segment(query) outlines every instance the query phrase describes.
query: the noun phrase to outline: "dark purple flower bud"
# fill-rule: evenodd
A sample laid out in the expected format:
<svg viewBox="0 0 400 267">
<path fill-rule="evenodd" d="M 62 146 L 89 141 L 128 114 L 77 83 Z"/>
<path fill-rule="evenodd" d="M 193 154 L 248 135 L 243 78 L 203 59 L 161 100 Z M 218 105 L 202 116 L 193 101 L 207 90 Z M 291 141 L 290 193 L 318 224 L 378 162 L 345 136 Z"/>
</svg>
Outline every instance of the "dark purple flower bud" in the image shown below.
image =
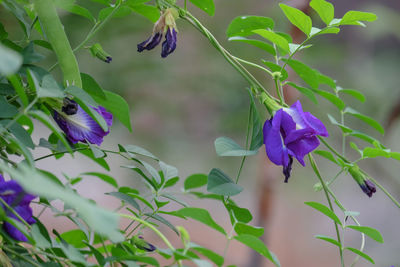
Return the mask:
<svg viewBox="0 0 400 267">
<path fill-rule="evenodd" d="M 161 42 L 162 36 L 162 32 L 156 32 L 156 33 L 151 35 L 148 39 L 143 42 L 138 44 L 137 47 L 137 51 L 140 52 L 144 51 L 145 50 L 150 50 L 154 48 Z"/>
<path fill-rule="evenodd" d="M 77 113 L 78 109 L 78 104 L 74 101 L 68 98 L 64 98 L 63 104 L 65 104 L 62 107 L 62 112 L 66 113 L 68 115 L 73 115 Z"/>
<path fill-rule="evenodd" d="M 132 239 L 133 242 L 137 248 L 151 252 L 157 249 L 155 246 L 144 240 L 145 239 L 141 236 L 134 236 Z"/>
<path fill-rule="evenodd" d="M 325 127 L 321 121 L 308 112 L 303 112 L 301 104 L 298 100 L 289 108 L 280 108 L 271 119 L 266 121 L 263 128 L 264 142 L 268 157 L 274 164 L 283 166 L 283 172 L 285 176 L 285 182 L 287 182 L 290 176 L 291 168 L 293 161 L 293 157 L 297 159 L 304 167 L 305 165 L 303 157 L 318 147 L 319 143 L 317 136 L 327 136 L 329 135 Z"/>
<path fill-rule="evenodd" d="M 21 186 L 15 180 L 5 181 L 2 175 L 0 173 L 0 197 L 24 220 L 29 224 L 32 224 L 36 222 L 32 217 L 33 216 L 32 211 L 30 207 L 30 203 L 36 196 L 26 193 Z M 10 236 L 16 240 L 25 242 L 29 240 L 18 230 L 18 229 L 8 222 L 4 222 L 3 228 Z M 6 212 L 6 216 L 14 219 L 20 221 L 18 217 L 6 207 L 1 203 L 3 209 Z"/>
<path fill-rule="evenodd" d="M 112 61 L 112 57 L 106 52 L 104 50 L 100 44 L 98 42 L 90 47 L 90 50 L 93 56 L 98 58 L 103 61 L 107 63 L 109 63 Z"/>
<path fill-rule="evenodd" d="M 376 187 L 374 183 L 369 180 L 365 180 L 363 184 L 360 184 L 360 186 L 364 193 L 368 195 L 368 197 L 372 197 L 373 193 L 377 192 L 376 191 Z"/>
<path fill-rule="evenodd" d="M 99 124 L 95 121 L 77 104 L 77 110 L 75 114 L 69 115 L 65 112 L 60 112 L 54 111 L 53 117 L 56 122 L 59 126 L 65 133 L 67 138 L 71 143 L 84 142 L 88 142 L 92 144 L 100 145 L 103 141 L 103 137 L 109 133 L 109 129 L 106 131 L 103 130 Z M 98 108 L 91 107 L 102 116 L 106 122 L 109 128 L 111 127 L 113 118 L 112 114 L 106 111 L 104 107 L 99 106 Z M 73 100 L 69 100 L 73 102 Z"/>
<path fill-rule="evenodd" d="M 165 40 L 162 44 L 162 50 L 161 55 L 164 59 L 166 57 L 170 54 L 176 49 L 177 35 L 177 34 L 176 30 L 172 27 L 168 27 L 165 38 Z"/>
</svg>

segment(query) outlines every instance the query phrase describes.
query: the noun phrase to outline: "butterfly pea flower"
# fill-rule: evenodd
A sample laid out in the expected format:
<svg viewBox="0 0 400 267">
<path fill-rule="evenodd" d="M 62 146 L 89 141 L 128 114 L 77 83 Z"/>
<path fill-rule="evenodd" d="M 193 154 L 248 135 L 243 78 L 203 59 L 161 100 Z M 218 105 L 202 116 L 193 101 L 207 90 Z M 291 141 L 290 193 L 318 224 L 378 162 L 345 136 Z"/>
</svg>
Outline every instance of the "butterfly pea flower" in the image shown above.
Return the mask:
<svg viewBox="0 0 400 267">
<path fill-rule="evenodd" d="M 165 33 L 165 40 L 162 44 L 162 50 L 161 55 L 164 59 L 176 49 L 177 37 L 177 30 L 175 20 L 178 16 L 178 12 L 174 9 L 170 8 L 165 10 L 165 12 L 161 15 L 159 19 L 155 24 L 153 28 L 153 32 L 151 36 L 146 40 L 138 44 L 137 47 L 138 52 L 141 52 L 145 50 L 151 50 L 161 43 L 160 42 Z"/>
<path fill-rule="evenodd" d="M 358 184 L 362 190 L 368 197 L 372 197 L 373 193 L 377 192 L 376 191 L 376 187 L 374 183 L 368 179 L 367 179 L 365 175 L 359 168 L 355 163 L 353 166 L 351 166 L 348 170 L 351 175 Z"/>
<path fill-rule="evenodd" d="M 30 203 L 36 196 L 26 193 L 16 180 L 5 181 L 3 176 L 0 173 L 0 196 L 7 205 L 13 208 L 14 212 L 18 214 L 24 221 L 31 225 L 36 222 L 33 216 L 32 210 L 30 206 L 29 207 Z M 8 222 L 3 222 L 3 229 L 14 239 L 18 241 L 28 241 L 24 234 L 18 230 L 15 226 Z M 2 203 L 0 203 L 7 217 L 20 221 L 20 218 L 17 216 Z"/>
<path fill-rule="evenodd" d="M 112 124 L 113 117 L 111 113 L 107 112 L 105 108 L 101 106 L 95 107 L 91 107 L 103 117 L 108 127 L 108 131 L 104 131 L 100 125 L 88 114 L 74 101 L 68 98 L 64 100 L 64 104 L 61 111 L 54 111 L 53 116 L 54 119 L 58 125 L 65 133 L 67 138 L 70 142 L 74 144 L 78 142 L 84 142 L 99 145 L 103 142 L 103 137 L 107 135 Z"/>
<path fill-rule="evenodd" d="M 305 166 L 304 157 L 306 155 L 318 147 L 320 143 L 317 136 L 323 136 L 327 137 L 329 135 L 323 123 L 309 112 L 303 112 L 301 104 L 298 100 L 289 108 L 282 108 L 276 111 L 273 117 L 265 122 L 263 129 L 264 142 L 267 155 L 270 161 L 277 165 L 283 166 L 283 173 L 285 177 L 284 183 L 288 182 L 291 173 L 293 158 L 297 159 L 301 165 Z"/>
</svg>

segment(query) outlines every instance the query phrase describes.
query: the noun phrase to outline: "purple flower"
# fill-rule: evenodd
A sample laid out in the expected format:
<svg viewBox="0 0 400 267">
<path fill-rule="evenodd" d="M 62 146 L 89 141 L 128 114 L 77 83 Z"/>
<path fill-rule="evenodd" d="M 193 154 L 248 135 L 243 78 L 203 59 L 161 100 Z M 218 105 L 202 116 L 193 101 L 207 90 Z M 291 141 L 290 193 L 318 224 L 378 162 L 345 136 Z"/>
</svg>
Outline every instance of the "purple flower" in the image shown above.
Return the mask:
<svg viewBox="0 0 400 267">
<path fill-rule="evenodd" d="M 153 33 L 148 39 L 143 42 L 138 44 L 137 47 L 137 51 L 140 52 L 144 51 L 145 50 L 150 50 L 156 47 L 161 41 L 163 35 L 162 32 L 155 32 L 157 33 Z"/>
<path fill-rule="evenodd" d="M 5 181 L 2 175 L 0 173 L 0 197 L 23 219 L 29 224 L 32 224 L 36 222 L 32 217 L 32 210 L 29 205 L 30 203 L 36 196 L 26 193 L 22 188 L 15 180 Z M 3 228 L 10 236 L 16 240 L 21 241 L 29 241 L 18 229 L 8 222 L 3 222 Z M 20 221 L 14 213 L 9 210 L 2 204 L 1 204 L 6 213 L 6 216 L 14 219 Z"/>
<path fill-rule="evenodd" d="M 323 123 L 311 114 L 302 110 L 301 102 L 297 101 L 289 108 L 280 108 L 271 119 L 266 121 L 263 128 L 264 142 L 267 154 L 269 158 L 274 164 L 283 166 L 283 172 L 285 176 L 285 182 L 288 182 L 294 157 L 305 167 L 304 156 L 306 155 L 318 147 L 319 143 L 317 136 L 318 135 L 327 137 L 329 135 Z"/>
<path fill-rule="evenodd" d="M 173 28 L 168 28 L 166 35 L 165 41 L 162 44 L 162 50 L 161 55 L 164 59 L 166 57 L 173 52 L 176 48 L 177 37 L 177 33 L 175 29 Z"/>
<path fill-rule="evenodd" d="M 61 112 L 54 111 L 53 117 L 59 126 L 65 133 L 68 139 L 71 143 L 84 142 L 88 142 L 94 144 L 100 145 L 103 141 L 103 137 L 109 133 L 109 129 L 106 131 L 103 130 L 99 124 L 90 117 L 76 102 L 72 100 L 68 100 L 68 105 L 64 104 Z M 107 124 L 110 129 L 113 117 L 111 113 L 107 112 L 104 107 L 99 106 L 98 108 L 91 107 L 96 111 L 103 117 Z"/>
<path fill-rule="evenodd" d="M 152 35 L 148 39 L 137 45 L 137 51 L 141 52 L 145 50 L 151 50 L 157 46 L 160 43 L 164 33 L 165 33 L 165 40 L 162 44 L 162 50 L 161 55 L 164 59 L 175 50 L 177 41 L 177 32 L 176 28 L 175 19 L 179 16 L 176 10 L 172 8 L 166 9 L 154 26 Z"/>
<path fill-rule="evenodd" d="M 359 184 L 364 193 L 368 195 L 368 197 L 372 197 L 373 193 L 377 192 L 376 191 L 376 187 L 374 183 L 369 180 L 364 180 L 364 182 L 363 184 Z"/>
</svg>

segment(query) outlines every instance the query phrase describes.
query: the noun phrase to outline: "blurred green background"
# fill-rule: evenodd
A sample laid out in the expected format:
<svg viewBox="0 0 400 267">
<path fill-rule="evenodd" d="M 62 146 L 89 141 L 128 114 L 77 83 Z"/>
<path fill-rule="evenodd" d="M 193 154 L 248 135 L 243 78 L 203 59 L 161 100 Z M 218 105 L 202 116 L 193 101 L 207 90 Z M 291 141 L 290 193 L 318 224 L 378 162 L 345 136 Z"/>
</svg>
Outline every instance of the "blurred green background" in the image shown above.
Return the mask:
<svg viewBox="0 0 400 267">
<path fill-rule="evenodd" d="M 133 13 L 126 17 L 112 19 L 95 37 L 91 43 L 100 42 L 105 50 L 113 56 L 112 64 L 104 63 L 91 56 L 88 50 L 82 50 L 77 53 L 81 71 L 92 75 L 104 89 L 112 90 L 122 95 L 130 105 L 133 133 L 129 133 L 120 123 L 115 123 L 105 145 L 115 149 L 117 143 L 135 144 L 146 148 L 169 164 L 178 167 L 182 179 L 193 173 L 207 173 L 214 167 L 219 167 L 234 177 L 239 166 L 239 159 L 217 158 L 214 149 L 214 140 L 220 136 L 229 136 L 243 145 L 245 136 L 248 107 L 247 83 L 197 31 L 184 21 L 178 20 L 178 46 L 175 52 L 165 59 L 160 58 L 161 48 L 137 53 L 136 45 L 149 37 L 153 24 L 142 16 Z M 310 66 L 335 79 L 341 87 L 360 90 L 367 98 L 365 104 L 351 98 L 344 98 L 347 104 L 387 125 L 389 118 L 400 101 L 399 79 L 400 69 L 400 2 L 396 0 L 375 1 L 371 0 L 343 1 L 332 1 L 335 6 L 335 17 L 341 17 L 348 10 L 359 10 L 373 12 L 378 15 L 378 20 L 363 27 L 347 26 L 337 35 L 319 37 L 312 42 L 314 46 L 299 53 L 297 57 Z M 284 184 L 280 168 L 268 167 L 263 147 L 257 156 L 248 159 L 240 183 L 246 190 L 236 198 L 238 204 L 253 211 L 255 218 L 254 224 L 266 227 L 265 239 L 269 248 L 276 253 L 283 266 L 339 266 L 338 249 L 312 237 L 317 234 L 334 236 L 333 226 L 327 219 L 302 203 L 306 201 L 325 201 L 322 192 L 313 192 L 313 185 L 318 181 L 309 167 L 303 168 L 296 162 L 289 184 Z M 379 190 L 370 200 L 350 177 L 342 174 L 332 187 L 344 205 L 350 210 L 360 211 L 360 224 L 377 228 L 383 235 L 385 243 L 381 245 L 367 238 L 365 251 L 374 258 L 378 266 L 400 266 L 400 234 L 398 227 L 400 220 L 399 210 Z M 259 49 L 243 44 L 227 42 L 225 31 L 231 20 L 240 15 L 259 15 L 273 18 L 277 29 L 287 32 L 292 29 L 280 10 L 277 1 L 237 0 L 216 0 L 216 16 L 210 17 L 190 5 L 190 9 L 229 51 L 235 55 L 259 63 L 261 59 L 272 60 L 271 56 Z M 365 160 L 361 165 L 396 197 L 400 199 L 400 162 L 391 159 Z M 328 123 L 327 112 L 338 118 L 337 110 L 328 102 L 320 98 L 318 107 L 306 99 L 302 99 L 304 109 L 310 111 L 326 124 L 331 134 L 330 140 L 338 149 L 341 144 L 340 131 Z M 348 124 L 354 129 L 359 129 L 377 138 L 394 151 L 400 151 L 400 120 L 395 118 L 384 136 L 380 136 L 364 123 L 349 119 Z M 84 39 L 91 26 L 90 22 L 86 19 L 61 11 L 62 19 L 73 48 Z M 223 237 L 198 224 L 186 223 L 192 234 L 194 242 L 211 247 L 222 254 L 225 246 Z M 228 250 L 227 262 L 242 266 L 271 266 L 266 263 L 257 263 L 255 256 L 239 244 L 233 243 Z M 259 215 L 259 196 L 269 194 L 270 211 L 266 218 Z M 117 169 L 120 162 L 116 161 L 112 170 L 120 174 L 120 180 L 132 186 L 140 186 L 137 179 L 130 183 L 132 174 Z M 336 170 L 333 165 L 317 158 L 326 180 L 332 178 Z M 227 216 L 220 205 L 215 205 L 213 213 L 222 225 L 228 228 Z M 346 245 L 358 247 L 360 243 L 360 236 L 347 230 L 345 236 Z M 271 80 L 263 73 L 250 68 L 256 77 L 273 92 Z M 77 1 L 95 13 L 103 6 L 89 1 Z M 18 27 L 12 17 L 6 17 L 8 31 Z M 75 172 L 88 168 L 87 164 L 72 162 Z M 308 1 L 285 1 L 292 6 L 303 7 Z M 211 201 L 192 202 L 194 206 L 210 207 Z M 55 57 L 49 56 L 43 64 L 48 67 L 55 62 Z M 318 16 L 309 10 L 316 26 L 320 23 Z M 43 168 L 55 168 L 52 161 L 46 161 Z M 269 177 L 269 191 L 265 191 L 265 176 Z M 357 266 L 373 266 L 362 259 Z M 262 119 L 269 118 L 264 110 L 259 109 Z M 346 258 L 349 262 L 354 256 L 346 252 Z M 348 148 L 348 156 L 357 155 Z M 291 80 L 301 82 L 293 74 Z M 3 9 L 0 14 L 7 16 Z M 361 147 L 366 144 L 358 142 Z"/>
</svg>

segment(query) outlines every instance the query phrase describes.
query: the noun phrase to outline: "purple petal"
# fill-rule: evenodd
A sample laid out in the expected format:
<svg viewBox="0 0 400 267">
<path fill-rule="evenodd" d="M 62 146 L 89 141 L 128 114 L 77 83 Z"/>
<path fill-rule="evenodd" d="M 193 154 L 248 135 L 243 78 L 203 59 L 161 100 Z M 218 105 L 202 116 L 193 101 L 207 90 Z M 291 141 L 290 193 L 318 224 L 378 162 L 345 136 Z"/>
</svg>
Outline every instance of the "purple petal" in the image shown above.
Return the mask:
<svg viewBox="0 0 400 267">
<path fill-rule="evenodd" d="M 148 39 L 143 42 L 138 44 L 137 47 L 137 51 L 140 52 L 141 52 L 146 49 L 146 50 L 150 50 L 157 46 L 161 41 L 162 37 L 162 33 L 161 32 L 157 32 L 157 33 L 151 35 Z"/>
<path fill-rule="evenodd" d="M 165 40 L 162 44 L 162 51 L 161 55 L 164 59 L 166 57 L 173 52 L 176 48 L 177 37 L 177 33 L 175 29 L 170 27 L 169 27 L 166 34 L 165 39 Z"/>
<path fill-rule="evenodd" d="M 282 110 L 278 110 L 275 115 L 271 120 L 267 120 L 264 125 L 263 129 L 265 149 L 269 159 L 276 165 L 282 165 L 287 166 L 289 162 L 289 157 L 288 152 L 286 148 L 283 143 L 280 130 L 282 116 L 284 112 Z"/>
<path fill-rule="evenodd" d="M 6 232 L 14 239 L 18 241 L 20 241 L 27 242 L 28 240 L 18 229 L 8 222 L 4 222 L 3 227 Z"/>
<path fill-rule="evenodd" d="M 304 166 L 305 166 L 304 157 L 306 155 L 318 147 L 320 143 L 317 137 L 313 136 L 314 137 L 303 138 L 291 143 L 287 144 L 288 150 L 289 148 L 293 153 L 297 160 Z"/>
<path fill-rule="evenodd" d="M 109 133 L 109 130 L 105 132 L 96 121 L 95 121 L 78 105 L 78 110 L 76 114 L 72 115 L 68 115 L 61 113 L 55 111 L 53 116 L 55 120 L 61 129 L 65 132 L 67 137 L 70 142 L 75 143 L 80 142 L 88 142 L 94 144 L 100 145 L 103 141 L 103 137 Z M 106 111 L 104 107 L 99 106 L 98 108 L 92 108 L 96 111 L 104 118 L 109 128 L 112 124 L 112 114 Z"/>
</svg>

